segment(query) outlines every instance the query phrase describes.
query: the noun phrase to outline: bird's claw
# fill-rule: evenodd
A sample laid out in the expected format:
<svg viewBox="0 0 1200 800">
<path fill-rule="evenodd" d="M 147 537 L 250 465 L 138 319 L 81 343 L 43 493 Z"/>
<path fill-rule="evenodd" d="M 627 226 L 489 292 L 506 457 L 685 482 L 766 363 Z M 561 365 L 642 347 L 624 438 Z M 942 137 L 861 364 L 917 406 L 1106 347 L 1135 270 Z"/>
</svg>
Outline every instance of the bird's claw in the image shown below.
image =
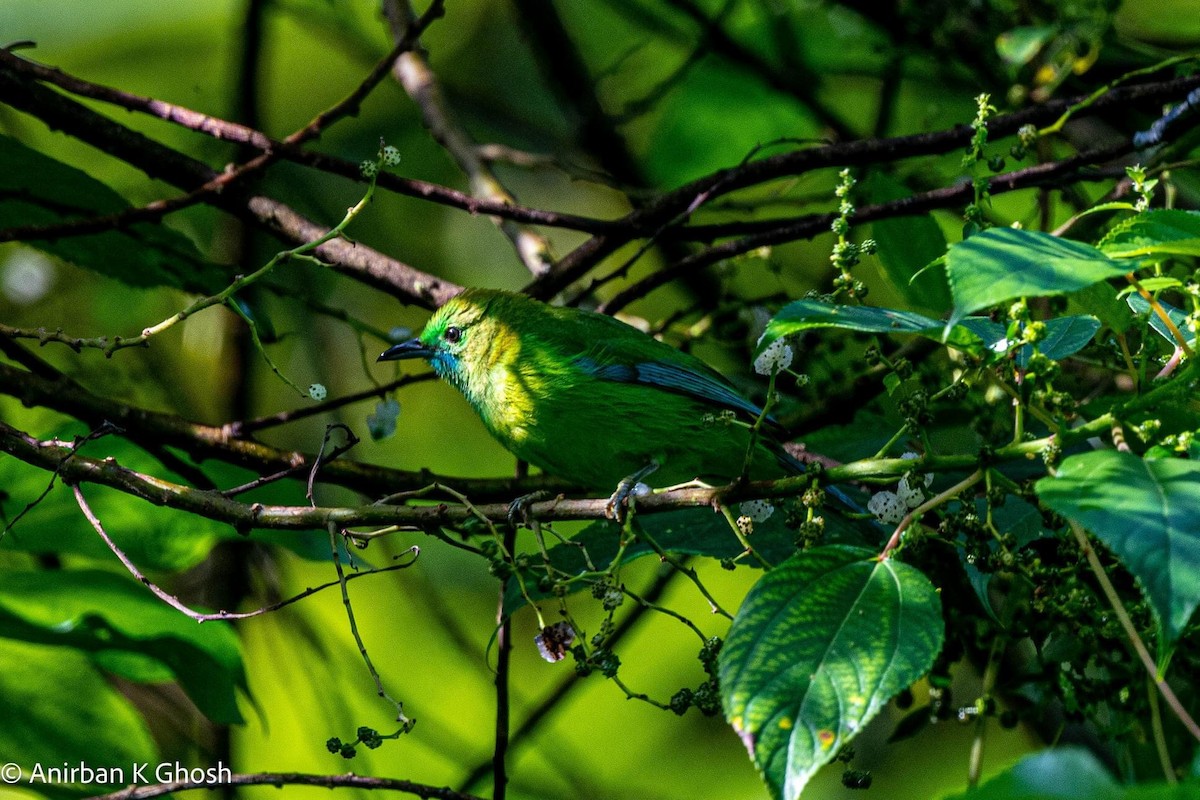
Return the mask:
<svg viewBox="0 0 1200 800">
<path fill-rule="evenodd" d="M 605 514 L 607 518 L 623 524 L 630 510 L 634 509 L 636 497 L 648 494 L 651 490 L 648 485 L 633 478 L 622 480 L 607 502 L 605 508 Z"/>
<path fill-rule="evenodd" d="M 510 526 L 515 528 L 522 524 L 529 528 L 532 521 L 531 506 L 535 503 L 550 497 L 551 493 L 546 490 L 540 490 L 518 497 L 509 503 L 507 513 L 507 519 Z"/>
</svg>

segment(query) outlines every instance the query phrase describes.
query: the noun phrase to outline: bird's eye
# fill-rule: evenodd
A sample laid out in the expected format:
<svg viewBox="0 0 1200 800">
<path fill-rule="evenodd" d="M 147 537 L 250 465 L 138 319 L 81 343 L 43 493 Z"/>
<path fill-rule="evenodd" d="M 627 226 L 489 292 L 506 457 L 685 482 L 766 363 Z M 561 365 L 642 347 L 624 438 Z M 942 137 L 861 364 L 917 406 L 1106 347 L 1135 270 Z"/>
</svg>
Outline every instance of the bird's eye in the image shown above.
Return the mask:
<svg viewBox="0 0 1200 800">
<path fill-rule="evenodd" d="M 457 326 L 448 326 L 444 332 L 443 337 L 448 343 L 457 343 L 462 337 L 462 330 Z"/>
</svg>

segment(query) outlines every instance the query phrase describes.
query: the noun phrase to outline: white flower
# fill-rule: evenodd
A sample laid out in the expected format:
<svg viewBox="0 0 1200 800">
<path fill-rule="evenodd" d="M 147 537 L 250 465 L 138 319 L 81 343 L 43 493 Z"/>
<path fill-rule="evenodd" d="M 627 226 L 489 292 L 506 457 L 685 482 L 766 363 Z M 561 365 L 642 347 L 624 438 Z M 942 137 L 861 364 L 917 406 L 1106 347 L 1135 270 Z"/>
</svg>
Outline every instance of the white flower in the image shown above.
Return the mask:
<svg viewBox="0 0 1200 800">
<path fill-rule="evenodd" d="M 868 510 L 883 522 L 890 524 L 897 524 L 903 520 L 906 514 L 906 505 L 897 494 L 889 491 L 882 491 L 873 495 L 868 503 Z"/>
<path fill-rule="evenodd" d="M 776 373 L 790 366 L 794 357 L 793 349 L 781 338 L 773 341 L 754 361 L 754 370 L 761 375 L 768 376 Z"/>
<path fill-rule="evenodd" d="M 901 478 L 898 486 L 897 495 L 905 504 L 909 508 L 915 508 L 920 505 L 925 499 L 923 489 L 919 486 L 914 486 L 910 485 L 908 475 Z M 919 481 L 923 477 L 916 474 L 915 478 Z"/>
<path fill-rule="evenodd" d="M 766 521 L 773 514 L 775 509 L 768 501 L 759 499 L 741 503 L 739 508 L 741 515 L 749 517 L 752 521 L 757 523 Z"/>
</svg>

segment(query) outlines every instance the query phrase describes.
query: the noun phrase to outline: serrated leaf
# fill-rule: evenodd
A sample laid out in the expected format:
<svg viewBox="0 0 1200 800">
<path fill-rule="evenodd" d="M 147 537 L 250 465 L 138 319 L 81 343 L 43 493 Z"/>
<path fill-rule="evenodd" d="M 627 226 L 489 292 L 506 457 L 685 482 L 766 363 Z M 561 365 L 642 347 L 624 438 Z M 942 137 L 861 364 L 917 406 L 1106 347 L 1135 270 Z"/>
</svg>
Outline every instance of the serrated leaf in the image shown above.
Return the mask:
<svg viewBox="0 0 1200 800">
<path fill-rule="evenodd" d="M 1128 452 L 1112 451 L 1091 452 L 1065 458 L 1056 476 L 1040 480 L 1035 487 L 1041 500 L 1053 510 L 1083 526 L 1109 547 L 1140 583 L 1155 612 L 1168 642 L 1176 640 L 1200 603 L 1200 463 L 1182 459 L 1144 460 Z"/>
<path fill-rule="evenodd" d="M 110 685 L 85 654 L 71 648 L 47 646 L 0 639 L 0 708 L 4 708 L 4 724 L 0 726 L 0 750 L 4 761 L 15 763 L 23 769 L 23 783 L 29 779 L 35 766 L 85 765 L 126 768 L 125 780 L 67 787 L 36 786 L 37 790 L 51 795 L 80 794 L 94 795 L 103 785 L 114 789 L 131 783 L 130 764 L 154 763 L 158 752 L 147 726 L 132 704 Z"/>
<path fill-rule="evenodd" d="M 939 597 L 933 586 L 918 570 L 893 559 L 879 561 L 871 550 L 836 545 L 815 548 L 798 553 L 763 576 L 747 596 L 733 622 L 719 657 L 719 677 L 725 716 L 738 733 L 775 797 L 794 800 L 815 772 L 834 757 L 892 697 L 927 672 L 942 645 L 944 630 Z"/>
<path fill-rule="evenodd" d="M 1131 310 L 1136 313 L 1148 315 L 1150 327 L 1157 333 L 1174 346 L 1178 344 L 1177 340 L 1157 313 L 1153 311 L 1149 302 L 1138 293 L 1127 295 L 1126 302 Z M 1196 345 L 1196 334 L 1190 332 L 1187 327 L 1187 314 L 1180 309 L 1158 299 L 1159 304 L 1167 315 L 1184 336 L 1191 347 Z"/>
<path fill-rule="evenodd" d="M 0 636 L 37 643 L 63 645 L 89 652 L 121 651 L 136 656 L 113 662 L 124 675 L 135 679 L 148 674 L 137 658 L 152 659 L 167 667 L 200 710 L 215 722 L 232 723 L 243 721 L 236 704 L 236 688 L 247 689 L 237 638 L 229 624 L 214 621 L 202 625 L 164 604 L 140 584 L 116 574 L 90 570 L 26 571 L 0 570 Z"/>
<path fill-rule="evenodd" d="M 1175 209 L 1157 209 L 1145 211 L 1114 226 L 1099 244 L 1099 248 L 1107 255 L 1113 258 L 1132 258 L 1149 256 L 1172 255 L 1200 256 L 1200 212 Z"/>
<path fill-rule="evenodd" d="M 948 276 L 955 305 L 950 324 L 956 323 L 967 314 L 1021 297 L 1048 296 L 1073 292 L 1103 280 L 1130 272 L 1136 265 L 1112 259 L 1094 247 L 1043 233 L 1009 228 L 992 228 L 951 246 L 948 256 Z"/>
<path fill-rule="evenodd" d="M 26 244 L 80 266 L 137 287 L 170 286 L 206 294 L 214 293 L 230 281 L 226 270 L 205 260 L 188 237 L 163 225 L 141 223 L 88 236 L 69 236 L 51 240 L 30 240 Z M 9 137 L 0 135 L 0 216 L 6 227 L 39 226 L 122 212 L 130 207 L 123 197 L 83 171 L 46 156 Z"/>
</svg>

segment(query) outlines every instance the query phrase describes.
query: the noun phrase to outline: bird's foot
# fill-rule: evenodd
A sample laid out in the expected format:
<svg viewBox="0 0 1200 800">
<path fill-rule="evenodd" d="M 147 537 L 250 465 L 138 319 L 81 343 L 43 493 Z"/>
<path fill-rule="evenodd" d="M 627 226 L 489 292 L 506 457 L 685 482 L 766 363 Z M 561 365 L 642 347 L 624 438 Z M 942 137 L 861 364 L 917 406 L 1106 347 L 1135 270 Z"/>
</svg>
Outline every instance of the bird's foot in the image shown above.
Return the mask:
<svg viewBox="0 0 1200 800">
<path fill-rule="evenodd" d="M 607 502 L 605 509 L 606 517 L 623 524 L 627 516 L 629 509 L 633 507 L 635 497 L 648 495 L 652 489 L 641 480 L 657 470 L 660 465 L 656 462 L 652 462 L 645 467 L 620 481 L 616 489 Z"/>
<path fill-rule="evenodd" d="M 550 498 L 553 494 L 547 490 L 540 490 L 515 498 L 508 506 L 507 514 L 508 524 L 515 529 L 520 523 L 528 527 L 532 522 L 531 507 L 534 503 Z"/>
<path fill-rule="evenodd" d="M 616 491 L 610 496 L 605 508 L 606 517 L 620 523 L 624 523 L 628 513 L 634 506 L 635 498 L 650 494 L 652 490 L 647 484 L 640 482 L 630 484 L 623 480 L 618 486 Z"/>
</svg>

